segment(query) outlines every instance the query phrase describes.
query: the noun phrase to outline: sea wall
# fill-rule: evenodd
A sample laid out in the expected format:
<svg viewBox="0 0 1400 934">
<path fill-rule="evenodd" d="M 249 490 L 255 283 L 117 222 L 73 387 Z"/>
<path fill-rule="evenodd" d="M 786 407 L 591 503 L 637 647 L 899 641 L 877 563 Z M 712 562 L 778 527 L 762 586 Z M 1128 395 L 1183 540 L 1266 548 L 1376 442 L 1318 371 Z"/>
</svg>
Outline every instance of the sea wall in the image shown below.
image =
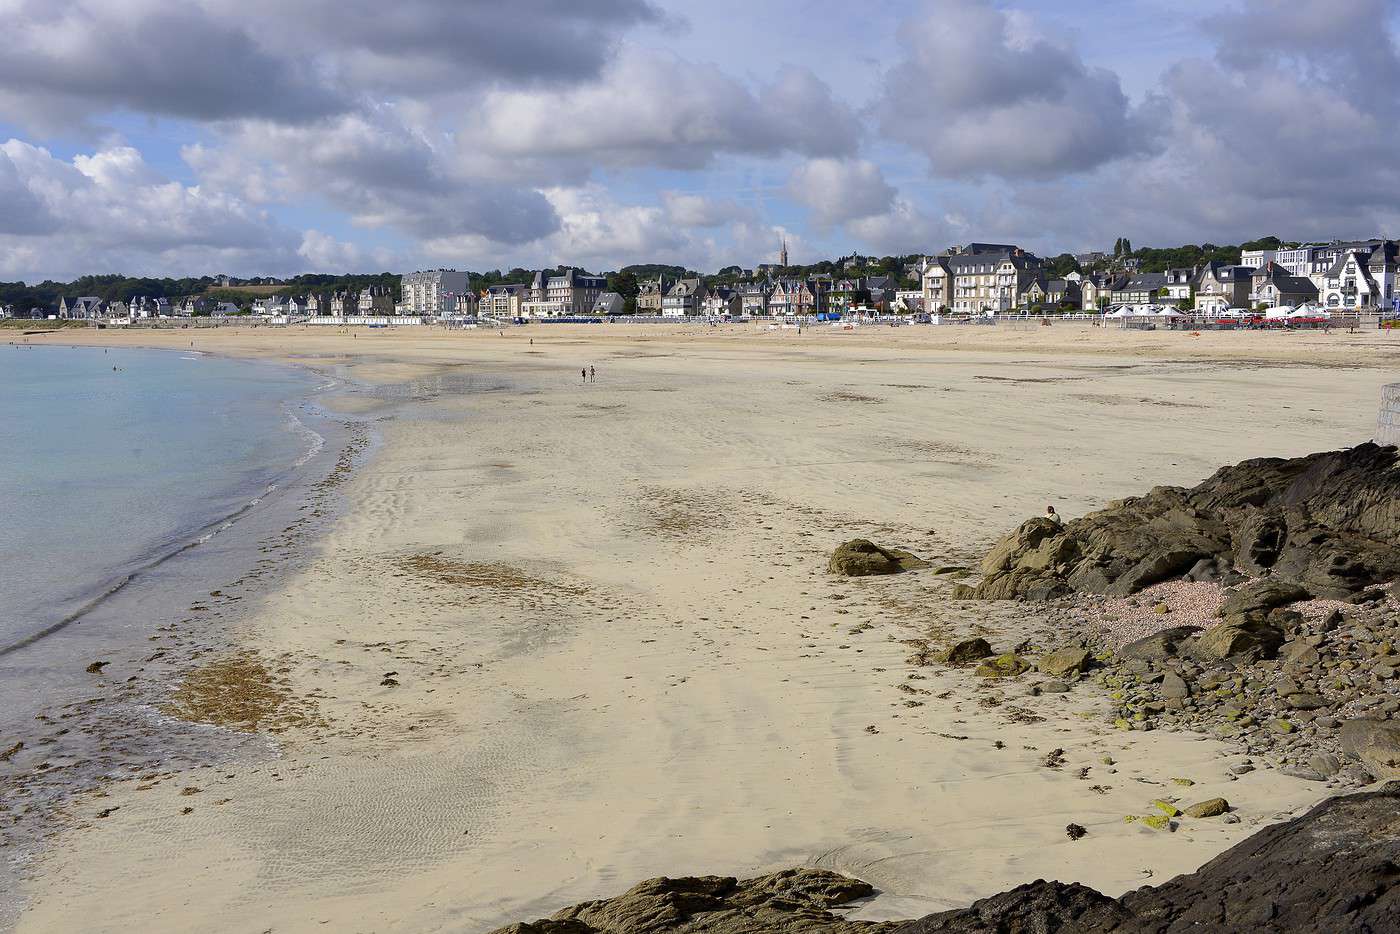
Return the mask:
<svg viewBox="0 0 1400 934">
<path fill-rule="evenodd" d="M 1382 389 L 1375 442 L 1385 445 L 1400 445 L 1400 383 L 1386 385 Z"/>
</svg>

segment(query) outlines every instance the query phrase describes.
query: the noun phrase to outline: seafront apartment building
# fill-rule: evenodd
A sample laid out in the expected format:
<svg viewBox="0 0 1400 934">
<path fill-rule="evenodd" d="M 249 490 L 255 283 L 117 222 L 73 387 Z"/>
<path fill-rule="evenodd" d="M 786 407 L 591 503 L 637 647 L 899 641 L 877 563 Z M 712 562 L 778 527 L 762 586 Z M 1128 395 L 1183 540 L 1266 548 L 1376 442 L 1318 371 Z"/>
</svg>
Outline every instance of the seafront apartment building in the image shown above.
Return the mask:
<svg viewBox="0 0 1400 934">
<path fill-rule="evenodd" d="M 437 315 L 451 310 L 457 296 L 469 292 L 469 274 L 450 269 L 439 269 L 415 272 L 401 276 L 402 291 L 400 309 L 404 314 L 419 315 Z M 448 303 L 448 296 L 453 296 L 452 303 Z"/>
</svg>

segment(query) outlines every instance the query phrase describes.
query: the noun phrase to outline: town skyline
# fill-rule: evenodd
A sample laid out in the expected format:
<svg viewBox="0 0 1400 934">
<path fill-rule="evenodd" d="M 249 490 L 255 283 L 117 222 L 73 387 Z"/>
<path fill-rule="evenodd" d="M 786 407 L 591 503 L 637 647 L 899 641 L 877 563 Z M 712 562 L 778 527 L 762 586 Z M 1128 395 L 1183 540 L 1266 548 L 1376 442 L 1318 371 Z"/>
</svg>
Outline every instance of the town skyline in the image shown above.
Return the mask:
<svg viewBox="0 0 1400 934">
<path fill-rule="evenodd" d="M 1235 243 L 1269 229 L 1307 240 L 1395 235 L 1400 225 L 1400 172 L 1392 158 L 1400 133 L 1390 96 L 1374 92 L 1400 76 L 1394 0 L 1185 2 L 1130 0 L 1103 17 L 1090 4 L 1022 0 L 889 0 L 848 12 L 787 0 L 755 10 L 728 1 L 699 5 L 678 0 L 607 0 L 561 14 L 536 0 L 504 17 L 492 4 L 410 0 L 387 27 L 367 4 L 207 2 L 175 14 L 158 1 L 3 0 L 0 15 L 12 39 L 0 64 L 0 279 L 61 280 L 92 272 L 182 276 L 216 270 L 242 276 L 451 266 L 614 269 L 649 261 L 705 270 L 756 263 L 785 239 L 795 265 L 842 254 L 906 255 L 979 238 L 1018 242 L 1038 252 L 1098 250 L 1120 235 L 1141 243 Z M 154 35 L 176 35 L 205 57 L 145 44 Z"/>
</svg>

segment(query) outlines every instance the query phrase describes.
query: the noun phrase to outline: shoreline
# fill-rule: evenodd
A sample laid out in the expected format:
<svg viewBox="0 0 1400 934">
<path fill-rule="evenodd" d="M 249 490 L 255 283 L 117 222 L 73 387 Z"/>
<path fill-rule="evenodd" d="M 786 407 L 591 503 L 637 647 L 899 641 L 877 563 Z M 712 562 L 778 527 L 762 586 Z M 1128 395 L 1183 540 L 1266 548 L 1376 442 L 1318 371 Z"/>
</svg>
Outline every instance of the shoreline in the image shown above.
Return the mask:
<svg viewBox="0 0 1400 934">
<path fill-rule="evenodd" d="M 330 467 L 326 457 L 350 442 L 344 423 L 318 402 L 328 385 L 297 369 L 305 378 L 301 390 L 279 401 L 286 415 L 315 437 L 303 452 L 264 483 L 220 495 L 237 508 L 174 531 L 148 553 L 127 560 L 118 575 L 93 585 L 76 611 L 0 649 L 0 661 L 17 672 L 48 672 L 44 694 L 27 697 L 20 713 L 12 708 L 9 719 L 20 729 L 4 743 L 27 743 L 8 763 L 31 758 L 35 748 L 43 748 L 44 767 L 37 771 L 13 770 L 6 777 L 5 866 L 0 873 L 17 884 L 2 887 L 17 895 L 26 870 L 68 821 L 64 813 L 73 800 L 90 795 L 124 774 L 151 774 L 195 767 L 202 761 L 221 762 L 240 755 L 267 756 L 269 749 L 244 737 L 208 731 L 162 712 L 171 682 L 183 666 L 169 646 L 150 651 L 172 629 L 197 627 L 202 641 L 233 645 L 233 630 L 259 596 L 258 586 L 238 586 L 254 571 L 269 537 L 296 519 L 314 500 L 315 488 Z M 233 358 L 253 376 L 267 368 L 291 370 L 279 363 Z M 8 929 L 22 904 L 0 903 L 0 928 Z M 62 723 L 62 741 L 38 737 L 53 722 Z M 82 674 L 82 670 L 92 657 L 104 660 L 103 672 Z M 41 723 L 26 730 L 18 718 L 34 714 Z M 300 549 L 315 548 L 314 534 L 295 546 Z M 189 348 L 148 348 L 152 351 L 190 353 Z M 316 427 L 301 423 L 297 410 Z M 127 682 L 111 677 L 119 669 Z"/>
<path fill-rule="evenodd" d="M 401 389 L 349 394 L 346 409 L 383 415 L 387 395 L 411 404 L 378 425 L 384 439 L 373 464 L 345 485 L 346 508 L 305 564 L 279 582 L 238 627 L 238 642 L 284 669 L 290 695 L 312 699 L 323 725 L 294 726 L 276 736 L 284 751 L 275 766 L 175 774 L 144 793 L 117 787 L 100 804 L 121 810 L 64 835 L 39 869 L 19 931 L 56 930 L 101 911 L 105 930 L 214 931 L 233 923 L 297 931 L 336 927 L 479 931 L 622 890 L 647 876 L 713 872 L 745 876 L 798 863 L 844 869 L 884 890 L 861 917 L 909 917 L 995 892 L 1007 882 L 1060 873 L 1111 894 L 1197 866 L 1256 828 L 1314 803 L 1321 789 L 1264 769 L 1230 780 L 1222 746 L 1181 733 L 1125 734 L 1096 726 L 1108 703 L 1088 690 L 1039 699 L 905 663 L 910 641 L 985 632 L 999 647 L 1013 645 L 1037 624 L 1023 607 L 958 607 L 930 572 L 865 583 L 827 578 L 824 560 L 836 543 L 862 534 L 945 564 L 961 563 L 1049 500 L 1073 514 L 1156 483 L 1194 480 L 1245 455 L 1298 453 L 1361 438 L 1375 414 L 1340 407 L 1392 379 L 1379 369 L 1310 365 L 1305 343 L 1275 365 L 1231 367 L 1244 342 L 1214 341 L 1190 363 L 1136 356 L 1151 343 L 1112 340 L 1094 365 L 1041 334 L 1008 333 L 1009 345 L 967 357 L 905 337 L 795 342 L 758 335 L 618 335 L 524 330 L 516 335 L 311 335 L 306 342 L 230 334 L 221 350 L 312 362 Z M 1162 836 L 1121 822 L 1185 770 L 1202 794 L 1227 788 L 1243 822 Z M 598 363 L 599 383 L 579 387 L 576 360 Z M 1069 819 L 1088 827 L 1092 837 L 1073 845 L 1063 834 Z M 1062 769 L 1040 765 L 1052 748 L 1065 750 Z"/>
</svg>

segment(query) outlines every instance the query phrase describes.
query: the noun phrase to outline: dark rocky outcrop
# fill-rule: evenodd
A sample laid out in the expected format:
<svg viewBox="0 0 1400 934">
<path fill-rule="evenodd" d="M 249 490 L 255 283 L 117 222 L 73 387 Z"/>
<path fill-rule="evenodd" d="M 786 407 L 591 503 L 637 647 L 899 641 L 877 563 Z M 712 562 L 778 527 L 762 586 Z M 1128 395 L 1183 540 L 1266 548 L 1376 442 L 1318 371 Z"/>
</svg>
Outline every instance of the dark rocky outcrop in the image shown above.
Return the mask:
<svg viewBox="0 0 1400 934">
<path fill-rule="evenodd" d="M 744 881 L 729 877 L 657 878 L 642 882 L 617 897 L 582 903 L 556 913 L 551 919 L 501 928 L 496 934 L 701 934 L 768 934 L 781 931 L 808 934 L 857 934 L 889 928 L 889 924 L 849 921 L 827 910 L 871 895 L 875 891 L 867 883 L 824 870 L 805 868 L 784 871 Z"/>
<path fill-rule="evenodd" d="M 1041 517 L 1024 523 L 990 551 L 980 566 L 984 579 L 975 587 L 958 588 L 958 596 L 986 599 L 1048 599 L 1073 591 L 1125 596 L 1162 581 L 1214 567 L 1254 575 L 1268 575 L 1273 583 L 1293 585 L 1292 592 L 1341 599 L 1400 576 L 1400 480 L 1396 449 L 1368 443 L 1349 449 L 1292 459 L 1260 458 L 1224 468 L 1195 488 L 1157 487 L 1144 496 L 1126 499 L 1062 526 Z"/>
<path fill-rule="evenodd" d="M 557 913 L 552 919 L 502 928 L 496 934 L 873 934 L 1182 934 L 1186 932 L 1269 932 L 1303 934 L 1400 932 L 1400 782 L 1392 782 L 1376 791 L 1328 799 L 1301 817 L 1262 830 L 1191 873 L 1113 899 L 1083 885 L 1039 880 L 957 909 L 906 922 L 866 922 L 846 920 L 830 910 L 873 893 L 867 884 L 816 869 L 792 870 L 742 882 L 724 877 L 649 880 L 614 898 L 584 903 Z M 1215 813 L 1226 805 L 1221 802 L 1203 802 Z"/>
<path fill-rule="evenodd" d="M 836 547 L 827 567 L 830 573 L 845 576 L 872 576 L 893 574 L 926 566 L 928 564 L 907 551 L 882 547 L 866 539 L 855 539 Z"/>
</svg>

